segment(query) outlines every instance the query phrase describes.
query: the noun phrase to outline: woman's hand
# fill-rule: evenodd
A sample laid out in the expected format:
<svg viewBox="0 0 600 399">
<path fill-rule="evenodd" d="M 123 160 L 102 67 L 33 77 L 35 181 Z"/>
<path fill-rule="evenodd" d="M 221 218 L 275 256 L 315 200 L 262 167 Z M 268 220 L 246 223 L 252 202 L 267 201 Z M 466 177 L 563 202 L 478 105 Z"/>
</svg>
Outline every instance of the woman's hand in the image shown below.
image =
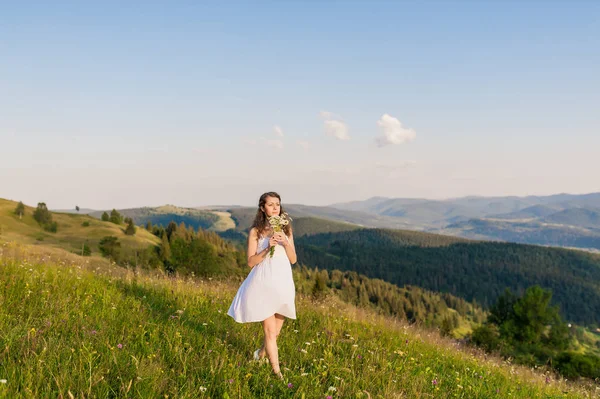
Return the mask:
<svg viewBox="0 0 600 399">
<path fill-rule="evenodd" d="M 286 235 L 282 232 L 277 232 L 272 236 L 275 238 L 276 242 L 284 246 L 286 246 L 289 244 L 289 240 Z"/>
<path fill-rule="evenodd" d="M 275 235 L 274 235 L 270 237 L 269 242 L 269 247 L 273 247 L 277 245 L 278 244 L 278 240 L 276 239 Z"/>
</svg>

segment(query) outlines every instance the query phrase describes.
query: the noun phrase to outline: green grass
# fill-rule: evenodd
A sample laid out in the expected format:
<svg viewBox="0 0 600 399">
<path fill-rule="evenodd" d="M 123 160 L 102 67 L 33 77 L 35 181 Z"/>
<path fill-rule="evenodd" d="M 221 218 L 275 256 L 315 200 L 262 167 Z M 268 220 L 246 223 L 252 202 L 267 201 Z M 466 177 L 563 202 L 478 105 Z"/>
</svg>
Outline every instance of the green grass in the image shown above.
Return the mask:
<svg viewBox="0 0 600 399">
<path fill-rule="evenodd" d="M 220 232 L 225 231 L 229 229 L 235 229 L 236 227 L 235 221 L 232 218 L 230 212 L 218 211 L 212 211 L 213 214 L 219 216 L 219 220 L 213 224 L 209 230 Z"/>
<path fill-rule="evenodd" d="M 279 341 L 280 357 L 286 382 L 273 379 L 268 365 L 250 361 L 252 351 L 260 346 L 260 326 L 256 324 L 237 324 L 225 313 L 239 283 L 194 280 L 168 279 L 160 276 L 138 275 L 116 268 L 109 271 L 70 259 L 29 260 L 26 251 L 19 252 L 4 243 L 0 251 L 0 381 L 0 398 L 82 397 L 155 398 L 324 398 L 468 398 L 568 398 L 598 397 L 592 389 L 554 379 L 547 383 L 544 375 L 492 359 L 486 360 L 472 351 L 458 349 L 453 341 L 441 339 L 436 333 L 414 328 L 341 303 L 333 299 L 317 303 L 298 297 L 298 320 L 285 322 Z"/>
<path fill-rule="evenodd" d="M 51 246 L 64 249 L 71 252 L 80 253 L 83 244 L 87 242 L 94 253 L 98 254 L 98 243 L 103 237 L 112 235 L 117 237 L 122 242 L 122 246 L 132 249 L 143 249 L 154 244 L 158 244 L 160 240 L 151 233 L 142 228 L 137 228 L 135 236 L 127 236 L 124 231 L 127 226 L 102 221 L 87 215 L 83 215 L 68 213 L 58 213 L 52 212 L 53 219 L 58 225 L 57 233 L 45 232 L 34 219 L 32 215 L 35 208 L 26 206 L 26 212 L 22 219 L 13 213 L 18 203 L 0 198 L 0 225 L 3 226 L 0 242 L 16 241 L 21 243 L 30 244 L 41 243 L 45 246 Z M 86 227 L 81 224 L 86 220 L 90 225 Z"/>
</svg>

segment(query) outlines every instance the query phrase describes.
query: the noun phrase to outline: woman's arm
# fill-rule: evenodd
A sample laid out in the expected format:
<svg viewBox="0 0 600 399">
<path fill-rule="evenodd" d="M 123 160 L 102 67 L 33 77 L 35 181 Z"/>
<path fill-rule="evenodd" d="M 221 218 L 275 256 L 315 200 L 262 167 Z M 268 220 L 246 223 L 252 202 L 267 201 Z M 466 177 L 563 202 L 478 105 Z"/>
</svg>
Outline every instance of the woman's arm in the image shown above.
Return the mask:
<svg viewBox="0 0 600 399">
<path fill-rule="evenodd" d="M 268 253 L 269 253 L 270 247 L 277 244 L 272 236 L 269 243 L 270 244 L 267 248 L 257 254 L 256 252 L 258 245 L 258 238 L 256 228 L 252 228 L 249 233 L 247 254 L 248 266 L 252 268 L 264 260 Z"/>
</svg>

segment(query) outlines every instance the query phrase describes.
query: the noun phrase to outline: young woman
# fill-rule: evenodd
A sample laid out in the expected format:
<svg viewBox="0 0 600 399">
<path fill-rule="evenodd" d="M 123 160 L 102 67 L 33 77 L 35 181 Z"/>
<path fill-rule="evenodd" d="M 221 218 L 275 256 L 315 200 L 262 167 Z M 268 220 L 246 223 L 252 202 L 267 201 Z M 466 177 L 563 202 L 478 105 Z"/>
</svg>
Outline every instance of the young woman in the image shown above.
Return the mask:
<svg viewBox="0 0 600 399">
<path fill-rule="evenodd" d="M 252 269 L 247 277 L 240 287 L 227 313 L 239 323 L 256 322 L 262 322 L 264 337 L 263 346 L 254 352 L 254 359 L 259 360 L 268 357 L 274 372 L 279 378 L 283 378 L 279 364 L 277 342 L 285 317 L 292 319 L 296 319 L 295 300 L 295 286 L 293 281 L 291 265 L 297 261 L 292 232 L 291 224 L 286 225 L 281 232 L 274 232 L 268 221 L 269 217 L 276 215 L 284 215 L 280 196 L 274 192 L 267 192 L 260 197 L 256 216 L 248 236 L 248 266 Z M 271 247 L 275 248 L 272 258 L 269 254 Z"/>
</svg>

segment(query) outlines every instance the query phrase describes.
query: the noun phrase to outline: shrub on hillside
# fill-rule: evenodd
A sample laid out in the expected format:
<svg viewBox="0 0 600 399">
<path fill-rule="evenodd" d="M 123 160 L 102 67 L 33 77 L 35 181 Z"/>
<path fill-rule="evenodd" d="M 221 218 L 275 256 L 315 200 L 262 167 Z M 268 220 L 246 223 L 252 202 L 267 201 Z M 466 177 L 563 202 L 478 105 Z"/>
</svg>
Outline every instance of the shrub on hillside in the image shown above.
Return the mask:
<svg viewBox="0 0 600 399">
<path fill-rule="evenodd" d="M 119 258 L 121 251 L 121 245 L 117 237 L 111 236 L 106 236 L 100 241 L 99 245 L 99 249 L 103 256 L 107 257 L 111 259 L 116 262 Z"/>
<path fill-rule="evenodd" d="M 14 213 L 17 215 L 19 215 L 20 220 L 21 219 L 25 212 L 25 208 L 23 203 L 21 202 L 20 201 L 15 209 Z"/>
<path fill-rule="evenodd" d="M 45 203 L 39 202 L 37 207 L 33 214 L 34 219 L 39 223 L 39 225 L 43 227 L 45 231 L 56 233 L 58 229 L 57 223 L 53 221 L 52 213 L 48 209 Z"/>
</svg>

